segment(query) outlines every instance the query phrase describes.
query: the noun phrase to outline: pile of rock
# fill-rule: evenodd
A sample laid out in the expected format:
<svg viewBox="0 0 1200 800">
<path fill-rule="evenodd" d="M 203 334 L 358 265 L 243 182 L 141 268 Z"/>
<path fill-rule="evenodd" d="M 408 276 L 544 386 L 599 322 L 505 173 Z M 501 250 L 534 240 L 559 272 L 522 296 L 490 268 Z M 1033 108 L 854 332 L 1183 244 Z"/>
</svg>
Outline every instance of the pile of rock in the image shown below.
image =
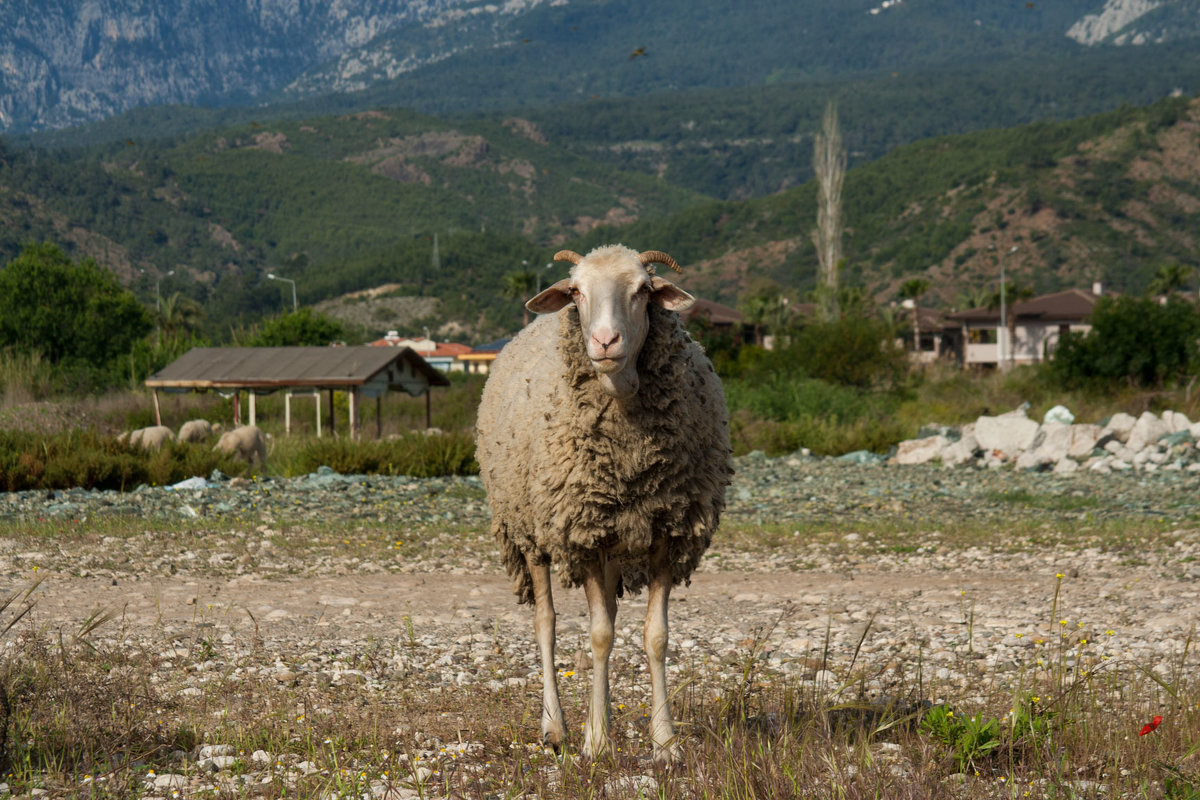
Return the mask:
<svg viewBox="0 0 1200 800">
<path fill-rule="evenodd" d="M 1048 411 L 1041 424 L 1028 417 L 1024 408 L 998 416 L 983 416 L 959 429 L 928 425 L 918 438 L 901 442 L 891 462 L 898 464 L 940 463 L 949 466 L 969 465 L 981 467 L 999 467 L 1011 463 L 1015 468 L 1070 473 L 1082 469 L 1103 473 L 1137 470 L 1143 471 L 1172 470 L 1200 471 L 1200 450 L 1194 445 L 1200 438 L 1200 422 L 1193 423 L 1182 412 L 1166 411 L 1159 415 L 1147 411 L 1137 418 L 1125 413 L 1118 413 L 1098 424 L 1075 424 L 1073 416 L 1061 405 Z"/>
</svg>

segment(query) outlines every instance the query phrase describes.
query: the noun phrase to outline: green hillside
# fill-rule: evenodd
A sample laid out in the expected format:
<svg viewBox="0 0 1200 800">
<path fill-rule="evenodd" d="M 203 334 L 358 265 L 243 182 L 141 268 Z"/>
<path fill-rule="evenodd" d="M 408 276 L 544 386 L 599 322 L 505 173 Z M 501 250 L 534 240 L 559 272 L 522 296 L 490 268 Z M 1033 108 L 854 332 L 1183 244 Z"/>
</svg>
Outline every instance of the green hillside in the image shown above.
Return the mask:
<svg viewBox="0 0 1200 800">
<path fill-rule="evenodd" d="M 1020 250 L 1007 264 L 1016 280 L 1040 293 L 1099 281 L 1118 291 L 1141 291 L 1162 263 L 1200 264 L 1200 99 L 1173 98 L 1142 108 L 1129 108 L 1063 123 L 1045 123 L 928 140 L 898 149 L 876 161 L 849 170 L 844 188 L 845 254 L 842 283 L 862 287 L 880 301 L 894 300 L 899 282 L 918 275 L 930 278 L 932 303 L 954 306 L 962 294 L 994 286 L 998 278 L 998 252 L 1016 244 Z M 646 221 L 621 229 L 600 228 L 575 243 L 580 249 L 614 237 L 668 250 L 689 268 L 688 286 L 707 296 L 731 302 L 757 279 L 768 278 L 801 296 L 815 284 L 816 260 L 810 237 L 816 217 L 815 187 L 810 183 L 769 197 L 696 206 L 666 221 Z"/>
<path fill-rule="evenodd" d="M 381 284 L 397 284 L 390 294 L 439 298 L 438 321 L 459 320 L 465 338 L 486 339 L 512 330 L 520 319 L 518 303 L 501 295 L 502 277 L 527 265 L 541 267 L 560 243 L 582 249 L 607 240 L 669 251 L 688 267 L 685 285 L 703 295 L 733 303 L 757 278 L 771 279 L 799 299 L 812 285 L 816 267 L 810 236 L 817 210 L 811 183 L 748 201 L 718 201 L 660 178 L 565 150 L 537 124 L 520 118 L 442 120 L 395 109 L 305 120 L 252 123 L 162 143 L 133 141 L 99 149 L 44 151 L 0 149 L 0 259 L 9 260 L 23 241 L 51 239 L 110 268 L 151 303 L 155 292 L 182 292 L 203 302 L 210 336 L 228 338 L 230 327 L 282 308 L 285 287 L 264 278 L 270 270 L 295 281 L 302 304 Z M 1200 263 L 1200 124 L 1197 100 L 1182 97 L 1065 122 L 1048 122 L 921 141 L 850 169 L 845 187 L 846 257 L 842 282 L 860 286 L 883 302 L 894 299 L 900 281 L 924 274 L 934 287 L 928 302 L 946 305 L 995 283 L 997 251 L 1019 245 L 1008 266 L 1019 281 L 1040 292 L 1101 280 L 1119 291 L 1139 291 L 1163 262 Z M 809 159 L 807 147 L 794 144 L 795 159 Z"/>
</svg>

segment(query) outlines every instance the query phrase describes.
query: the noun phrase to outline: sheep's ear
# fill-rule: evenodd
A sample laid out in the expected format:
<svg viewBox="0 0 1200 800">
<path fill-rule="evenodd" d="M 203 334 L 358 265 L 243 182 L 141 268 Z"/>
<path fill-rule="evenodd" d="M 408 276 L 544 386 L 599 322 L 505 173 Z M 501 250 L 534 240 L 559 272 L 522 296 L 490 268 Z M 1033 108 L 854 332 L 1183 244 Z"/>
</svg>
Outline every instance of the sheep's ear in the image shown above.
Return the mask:
<svg viewBox="0 0 1200 800">
<path fill-rule="evenodd" d="M 695 298 L 669 281 L 658 276 L 653 276 L 651 280 L 653 292 L 653 301 L 667 310 L 680 311 L 687 309 L 695 302 Z"/>
<path fill-rule="evenodd" d="M 572 300 L 570 292 L 570 279 L 564 279 L 557 282 L 529 300 L 525 305 L 528 310 L 535 313 L 549 313 L 557 311 L 569 304 Z"/>
</svg>

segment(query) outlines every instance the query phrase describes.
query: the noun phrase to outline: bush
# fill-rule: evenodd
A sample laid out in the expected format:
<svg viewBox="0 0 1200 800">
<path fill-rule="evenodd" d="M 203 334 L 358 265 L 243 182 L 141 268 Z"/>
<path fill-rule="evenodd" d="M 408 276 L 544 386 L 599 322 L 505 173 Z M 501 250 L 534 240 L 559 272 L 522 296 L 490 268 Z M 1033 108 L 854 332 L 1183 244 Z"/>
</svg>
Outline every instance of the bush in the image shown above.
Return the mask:
<svg viewBox="0 0 1200 800">
<path fill-rule="evenodd" d="M 474 459 L 474 439 L 469 433 L 453 433 L 431 434 L 411 433 L 396 438 L 379 441 L 352 441 L 340 438 L 313 439 L 303 444 L 288 466 L 287 471 L 292 474 L 311 473 L 321 466 L 326 466 L 341 474 L 378 474 L 423 477 L 478 473 L 478 466 Z"/>
<path fill-rule="evenodd" d="M 872 387 L 899 388 L 908 372 L 908 364 L 904 350 L 895 343 L 891 326 L 882 320 L 849 316 L 825 323 L 814 323 L 802 329 L 782 352 L 783 366 L 830 383 L 867 389 Z"/>
<path fill-rule="evenodd" d="M 231 475 L 247 471 L 246 465 L 227 455 L 214 452 L 206 445 L 171 442 L 154 454 L 116 442 L 115 438 L 91 432 L 73 431 L 49 436 L 21 431 L 0 431 L 0 490 L 8 491 L 68 489 L 77 487 L 106 490 L 130 490 L 141 484 L 168 485 L 196 475 L 209 475 L 216 468 Z"/>
<path fill-rule="evenodd" d="M 1052 374 L 1065 385 L 1076 387 L 1119 381 L 1145 387 L 1162 387 L 1184 381 L 1200 367 L 1200 313 L 1194 304 L 1173 297 L 1162 305 L 1150 299 L 1125 296 L 1117 298 L 1101 298 L 1091 317 L 1092 329 L 1084 334 L 1069 333 L 1060 340 L 1052 362 Z"/>
</svg>

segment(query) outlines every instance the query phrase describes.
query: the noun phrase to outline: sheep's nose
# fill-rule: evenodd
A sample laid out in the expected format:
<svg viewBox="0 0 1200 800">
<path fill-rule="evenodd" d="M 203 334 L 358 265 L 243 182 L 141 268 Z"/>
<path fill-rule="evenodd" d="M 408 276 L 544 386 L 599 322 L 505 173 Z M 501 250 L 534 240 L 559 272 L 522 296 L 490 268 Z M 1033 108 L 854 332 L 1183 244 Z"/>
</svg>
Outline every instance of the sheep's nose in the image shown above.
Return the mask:
<svg viewBox="0 0 1200 800">
<path fill-rule="evenodd" d="M 601 331 L 593 333 L 592 338 L 605 352 L 611 347 L 619 342 L 620 338 L 620 334 L 616 332 Z"/>
</svg>

